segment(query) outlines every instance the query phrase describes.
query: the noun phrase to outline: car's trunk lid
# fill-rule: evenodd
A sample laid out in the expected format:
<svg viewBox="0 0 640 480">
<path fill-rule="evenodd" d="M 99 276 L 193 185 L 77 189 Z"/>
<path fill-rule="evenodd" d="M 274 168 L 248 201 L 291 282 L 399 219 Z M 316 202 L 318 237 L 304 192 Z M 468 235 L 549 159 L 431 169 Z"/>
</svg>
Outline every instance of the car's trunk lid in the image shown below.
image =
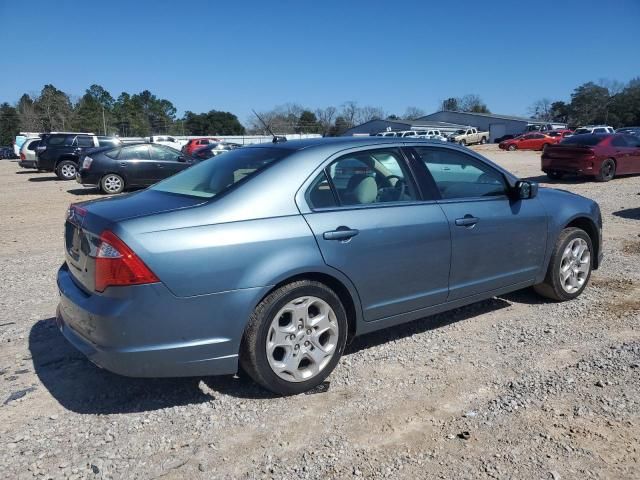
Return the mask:
<svg viewBox="0 0 640 480">
<path fill-rule="evenodd" d="M 65 224 L 65 257 L 74 281 L 89 294 L 93 293 L 95 289 L 95 259 L 100 242 L 100 234 L 106 230 L 112 230 L 117 234 L 117 223 L 128 219 L 152 215 L 196 206 L 204 203 L 206 199 L 146 190 L 134 194 L 80 203 L 70 206 Z"/>
</svg>

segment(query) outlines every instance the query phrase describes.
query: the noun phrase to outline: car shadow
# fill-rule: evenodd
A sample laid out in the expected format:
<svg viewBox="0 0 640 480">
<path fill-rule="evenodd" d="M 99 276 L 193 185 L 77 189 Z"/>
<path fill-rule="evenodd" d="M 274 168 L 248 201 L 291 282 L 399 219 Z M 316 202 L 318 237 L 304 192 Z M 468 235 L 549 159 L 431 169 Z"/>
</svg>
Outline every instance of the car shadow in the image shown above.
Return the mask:
<svg viewBox="0 0 640 480">
<path fill-rule="evenodd" d="M 91 195 L 97 195 L 101 193 L 101 191 L 97 188 L 73 188 L 75 189 L 71 189 L 67 190 L 67 192 L 78 196 Z"/>
<path fill-rule="evenodd" d="M 177 406 L 203 403 L 213 400 L 218 394 L 247 399 L 271 399 L 279 396 L 260 387 L 241 371 L 235 376 L 221 376 L 178 378 L 132 378 L 120 376 L 99 368 L 93 364 L 67 341 L 58 330 L 54 318 L 37 321 L 30 331 L 29 346 L 36 374 L 46 389 L 65 408 L 79 414 L 117 414 L 142 412 Z M 453 310 L 357 337 L 346 348 L 344 354 L 348 355 L 392 341 L 444 327 L 448 325 L 507 307 L 511 304 L 503 298 L 493 298 Z M 518 297 L 514 302 L 523 300 Z"/>
<path fill-rule="evenodd" d="M 51 176 L 49 177 L 33 177 L 28 179 L 28 181 L 33 182 L 37 182 L 56 181 L 62 181 L 56 176 Z"/>
<path fill-rule="evenodd" d="M 344 354 L 349 355 L 358 352 L 362 350 L 429 331 L 434 330 L 490 312 L 496 311 L 510 306 L 510 303 L 503 299 L 499 298 L 492 298 L 487 300 L 482 301 L 452 310 L 430 316 L 414 321 L 394 326 L 356 337 L 353 340 L 346 348 Z"/>
<path fill-rule="evenodd" d="M 613 212 L 613 215 L 621 218 L 635 220 L 640 220 L 640 208 L 631 208 L 627 209 L 623 209 Z"/>
<path fill-rule="evenodd" d="M 36 374 L 44 386 L 63 407 L 74 412 L 84 414 L 107 414 L 145 412 L 169 407 L 201 403 L 211 400 L 211 396 L 199 388 L 200 378 L 139 379 L 120 376 L 97 367 L 71 345 L 60 333 L 53 318 L 37 321 L 31 329 L 29 336 L 29 346 Z"/>
<path fill-rule="evenodd" d="M 41 172 L 37 170 L 33 169 L 27 169 L 25 170 L 16 171 L 15 174 L 18 175 L 23 175 L 41 173 L 47 173 L 45 172 Z"/>
</svg>

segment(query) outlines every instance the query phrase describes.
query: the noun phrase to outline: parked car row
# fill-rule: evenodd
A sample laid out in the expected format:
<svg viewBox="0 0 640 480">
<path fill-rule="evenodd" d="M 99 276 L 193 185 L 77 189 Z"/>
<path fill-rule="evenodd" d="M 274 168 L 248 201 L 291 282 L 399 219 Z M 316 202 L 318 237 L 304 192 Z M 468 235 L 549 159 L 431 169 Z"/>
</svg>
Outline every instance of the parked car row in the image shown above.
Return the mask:
<svg viewBox="0 0 640 480">
<path fill-rule="evenodd" d="M 15 159 L 16 157 L 15 153 L 13 148 L 8 146 L 0 146 L 0 159 Z"/>
<path fill-rule="evenodd" d="M 501 141 L 498 148 L 511 151 L 518 150 L 544 150 L 547 146 L 558 143 L 563 139 L 573 134 L 572 130 L 560 130 L 548 131 L 544 133 L 539 132 L 531 133 L 515 137 L 516 138 Z"/>
<path fill-rule="evenodd" d="M 439 129 L 434 129 L 430 130 L 417 130 L 397 131 L 393 131 L 381 132 L 375 135 L 377 136 L 382 137 L 410 138 L 430 139 L 437 140 L 445 142 L 449 140 L 447 138 Z"/>
<path fill-rule="evenodd" d="M 209 143 L 202 145 L 194 141 L 189 155 L 164 144 L 161 136 L 153 137 L 154 143 L 130 143 L 125 145 L 117 138 L 96 135 L 92 133 L 74 132 L 52 132 L 35 137 L 27 137 L 21 145 L 19 166 L 23 168 L 32 168 L 41 171 L 53 172 L 62 180 L 75 180 L 84 185 L 95 186 L 104 193 L 111 194 L 119 193 L 128 188 L 146 187 L 166 178 L 199 162 L 233 149 L 241 145 L 221 142 Z"/>
</svg>

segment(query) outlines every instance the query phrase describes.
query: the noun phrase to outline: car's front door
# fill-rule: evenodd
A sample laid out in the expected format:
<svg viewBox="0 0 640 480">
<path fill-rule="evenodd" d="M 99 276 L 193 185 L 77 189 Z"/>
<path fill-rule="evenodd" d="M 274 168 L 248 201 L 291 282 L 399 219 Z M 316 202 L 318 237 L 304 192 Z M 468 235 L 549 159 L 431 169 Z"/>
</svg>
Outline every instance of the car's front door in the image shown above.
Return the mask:
<svg viewBox="0 0 640 480">
<path fill-rule="evenodd" d="M 400 150 L 396 148 L 358 150 L 334 159 L 316 178 L 310 187 L 306 198 L 311 210 L 305 217 L 316 238 L 325 262 L 351 279 L 359 294 L 365 321 L 372 321 L 443 303 L 447 298 L 450 255 L 450 235 L 447 220 L 440 206 L 433 200 L 426 199 L 419 193 Z"/>
<path fill-rule="evenodd" d="M 182 154 L 174 149 L 157 145 L 149 145 L 151 162 L 154 166 L 147 183 L 152 184 L 175 174 L 183 170 L 189 166 Z"/>
<path fill-rule="evenodd" d="M 448 219 L 451 234 L 452 248 L 448 300 L 454 300 L 499 289 L 503 287 L 531 282 L 538 274 L 543 265 L 547 235 L 547 216 L 538 198 L 517 201 L 509 195 L 508 185 L 502 172 L 478 158 L 450 148 L 416 147 L 414 151 L 439 191 L 441 198 L 438 202 Z"/>
<path fill-rule="evenodd" d="M 640 173 L 640 141 L 631 136 L 623 135 L 617 135 L 611 139 L 611 145 L 614 150 L 616 163 L 616 174 L 623 174 Z"/>
</svg>

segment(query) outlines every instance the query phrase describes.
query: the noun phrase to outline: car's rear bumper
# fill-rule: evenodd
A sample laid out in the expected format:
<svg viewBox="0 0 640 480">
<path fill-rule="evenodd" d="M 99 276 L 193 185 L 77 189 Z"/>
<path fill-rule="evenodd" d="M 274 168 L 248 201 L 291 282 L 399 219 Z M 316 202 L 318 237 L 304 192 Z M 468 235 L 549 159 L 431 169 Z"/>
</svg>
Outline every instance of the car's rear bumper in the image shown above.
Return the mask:
<svg viewBox="0 0 640 480">
<path fill-rule="evenodd" d="M 589 176 L 594 176 L 598 174 L 598 169 L 593 161 L 571 160 L 561 161 L 554 159 L 546 159 L 543 155 L 541 162 L 541 168 L 544 173 L 554 172 L 568 174 L 575 174 Z"/>
<path fill-rule="evenodd" d="M 239 346 L 248 316 L 258 289 L 245 289 L 187 298 L 176 297 L 161 283 L 131 287 L 110 287 L 104 295 L 89 294 L 77 286 L 65 263 L 60 269 L 57 277 L 60 299 L 56 317 L 59 329 L 71 344 L 97 365 L 118 374 L 135 377 L 167 377 L 233 374 L 237 371 Z"/>
<path fill-rule="evenodd" d="M 33 169 L 37 168 L 37 161 L 35 160 L 20 160 L 18 163 L 19 166 L 23 168 Z"/>
<path fill-rule="evenodd" d="M 76 181 L 83 185 L 87 185 L 96 186 L 100 184 L 101 179 L 100 175 L 94 174 L 89 171 L 80 169 L 76 174 Z"/>
</svg>

